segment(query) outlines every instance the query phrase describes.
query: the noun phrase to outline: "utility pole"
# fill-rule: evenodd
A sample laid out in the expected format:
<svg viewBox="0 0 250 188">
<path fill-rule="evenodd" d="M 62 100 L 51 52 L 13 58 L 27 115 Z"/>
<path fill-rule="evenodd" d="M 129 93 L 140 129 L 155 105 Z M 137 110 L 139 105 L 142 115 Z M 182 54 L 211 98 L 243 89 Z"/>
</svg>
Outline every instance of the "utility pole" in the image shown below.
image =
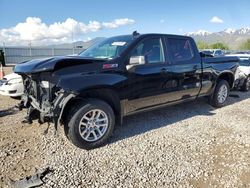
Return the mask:
<svg viewBox="0 0 250 188">
<path fill-rule="evenodd" d="M 3 42 L 3 51 L 5 54 L 5 42 Z"/>
<path fill-rule="evenodd" d="M 31 44 L 31 40 L 29 43 L 29 47 L 30 57 L 32 56 Z"/>
<path fill-rule="evenodd" d="M 74 43 L 74 27 L 72 22 L 72 26 L 71 30 L 72 28 L 71 33 L 72 37 L 71 35 L 72 39 L 72 45 L 73 49 L 72 47 L 72 53 L 75 54 Z"/>
<path fill-rule="evenodd" d="M 52 56 L 55 56 L 55 46 L 53 44 L 52 51 Z"/>
</svg>

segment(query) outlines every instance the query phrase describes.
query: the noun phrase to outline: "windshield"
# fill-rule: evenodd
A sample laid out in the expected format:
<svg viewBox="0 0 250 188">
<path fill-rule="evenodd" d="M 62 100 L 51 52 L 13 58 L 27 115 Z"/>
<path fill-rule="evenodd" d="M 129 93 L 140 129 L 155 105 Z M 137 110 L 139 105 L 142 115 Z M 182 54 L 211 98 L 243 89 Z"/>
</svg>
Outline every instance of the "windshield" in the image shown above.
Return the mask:
<svg viewBox="0 0 250 188">
<path fill-rule="evenodd" d="M 90 58 L 105 59 L 112 59 L 117 57 L 121 55 L 121 54 L 133 40 L 133 36 L 128 35 L 126 36 L 122 36 L 112 37 L 99 42 L 98 42 L 92 46 L 81 53 L 80 52 L 79 56 Z"/>
<path fill-rule="evenodd" d="M 242 66 L 250 66 L 250 60 L 247 58 L 240 58 L 240 60 L 239 64 Z"/>
</svg>

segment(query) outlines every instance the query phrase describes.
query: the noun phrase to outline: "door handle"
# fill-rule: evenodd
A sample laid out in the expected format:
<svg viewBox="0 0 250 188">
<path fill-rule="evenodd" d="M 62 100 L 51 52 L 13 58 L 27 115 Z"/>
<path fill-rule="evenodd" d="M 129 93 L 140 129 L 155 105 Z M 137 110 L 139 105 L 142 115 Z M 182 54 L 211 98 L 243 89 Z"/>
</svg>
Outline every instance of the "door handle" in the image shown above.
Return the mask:
<svg viewBox="0 0 250 188">
<path fill-rule="evenodd" d="M 162 68 L 161 70 L 161 74 L 164 76 L 166 76 L 168 72 L 168 69 L 166 68 Z"/>
<path fill-rule="evenodd" d="M 168 71 L 166 68 L 162 68 L 161 71 L 161 72 L 165 72 L 164 73 Z"/>
<path fill-rule="evenodd" d="M 168 70 L 167 69 L 167 68 L 163 68 L 162 67 L 161 72 L 165 74 L 165 72 L 166 74 Z"/>
<path fill-rule="evenodd" d="M 194 65 L 193 68 L 194 69 L 198 69 L 198 65 Z"/>
</svg>

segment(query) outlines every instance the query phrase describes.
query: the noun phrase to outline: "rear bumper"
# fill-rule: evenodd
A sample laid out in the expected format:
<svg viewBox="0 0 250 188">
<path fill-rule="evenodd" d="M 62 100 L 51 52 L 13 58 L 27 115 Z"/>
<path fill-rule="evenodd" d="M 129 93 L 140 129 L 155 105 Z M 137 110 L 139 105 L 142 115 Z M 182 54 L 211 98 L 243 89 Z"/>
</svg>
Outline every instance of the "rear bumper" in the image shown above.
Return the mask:
<svg viewBox="0 0 250 188">
<path fill-rule="evenodd" d="M 234 83 L 234 88 L 237 89 L 241 88 L 243 86 L 246 79 L 247 78 L 242 77 L 237 79 L 236 79 Z"/>
</svg>

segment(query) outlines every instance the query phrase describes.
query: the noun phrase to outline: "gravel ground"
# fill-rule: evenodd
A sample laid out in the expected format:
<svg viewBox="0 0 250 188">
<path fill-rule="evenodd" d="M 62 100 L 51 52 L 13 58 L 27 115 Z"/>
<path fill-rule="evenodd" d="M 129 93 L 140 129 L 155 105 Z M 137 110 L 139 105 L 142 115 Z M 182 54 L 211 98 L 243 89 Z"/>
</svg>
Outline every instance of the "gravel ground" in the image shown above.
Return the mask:
<svg viewBox="0 0 250 188">
<path fill-rule="evenodd" d="M 228 104 L 225 108 L 215 109 L 207 104 L 204 98 L 199 100 L 125 118 L 123 126 L 116 127 L 113 135 L 106 146 L 89 151 L 81 150 L 73 146 L 65 137 L 61 128 L 57 136 L 54 135 L 53 126 L 49 129 L 49 134 L 43 135 L 46 126 L 39 126 L 36 122 L 31 125 L 21 125 L 21 121 L 26 112 L 17 112 L 9 108 L 19 101 L 6 97 L 0 96 L 0 187 L 6 187 L 11 179 L 16 180 L 35 173 L 39 169 L 49 167 L 54 171 L 44 177 L 45 184 L 41 187 L 231 187 L 250 187 L 250 92 L 232 92 L 235 96 L 229 98 Z"/>
</svg>

